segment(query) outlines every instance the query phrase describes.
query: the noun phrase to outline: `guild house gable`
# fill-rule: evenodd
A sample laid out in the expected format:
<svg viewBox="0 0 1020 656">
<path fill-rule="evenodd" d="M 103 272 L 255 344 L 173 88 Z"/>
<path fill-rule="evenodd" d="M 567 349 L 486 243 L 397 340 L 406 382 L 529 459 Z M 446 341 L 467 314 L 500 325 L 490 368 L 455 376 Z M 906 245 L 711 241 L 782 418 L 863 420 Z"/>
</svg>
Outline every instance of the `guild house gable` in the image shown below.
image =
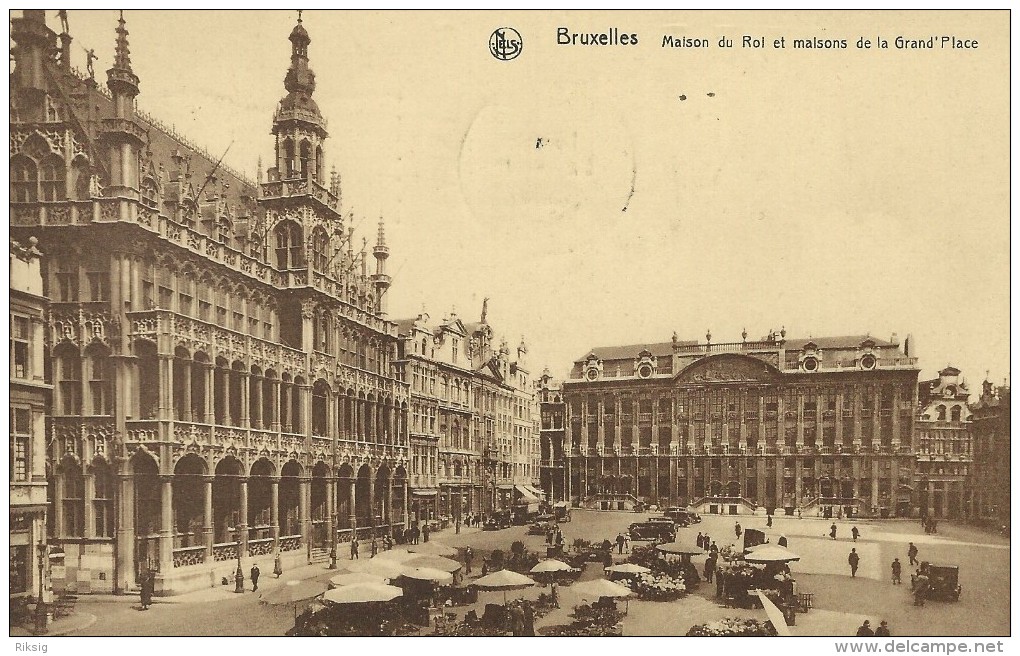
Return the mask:
<svg viewBox="0 0 1020 656">
<path fill-rule="evenodd" d="M 692 363 L 678 373 L 675 380 L 679 384 L 722 383 L 775 383 L 779 375 L 779 371 L 769 364 L 751 356 L 732 354 L 720 354 L 703 358 Z"/>
</svg>

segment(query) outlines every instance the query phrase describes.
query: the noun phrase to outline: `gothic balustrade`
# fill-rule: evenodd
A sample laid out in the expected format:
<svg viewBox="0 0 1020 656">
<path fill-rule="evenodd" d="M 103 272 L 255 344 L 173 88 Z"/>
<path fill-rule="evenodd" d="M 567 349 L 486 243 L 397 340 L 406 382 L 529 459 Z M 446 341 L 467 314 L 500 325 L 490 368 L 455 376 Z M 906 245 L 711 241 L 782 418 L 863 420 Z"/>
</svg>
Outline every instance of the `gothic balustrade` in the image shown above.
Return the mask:
<svg viewBox="0 0 1020 656">
<path fill-rule="evenodd" d="M 173 549 L 173 568 L 184 567 L 204 563 L 206 559 L 206 548 L 203 544 L 199 546 L 177 548 Z"/>
<path fill-rule="evenodd" d="M 221 562 L 235 560 L 238 558 L 239 546 L 235 541 L 230 543 L 224 543 L 214 544 L 212 550 L 213 560 L 216 562 Z"/>
<path fill-rule="evenodd" d="M 300 535 L 292 535 L 288 536 L 281 536 L 279 539 L 279 548 L 281 552 L 288 551 L 295 551 L 300 549 L 302 536 Z"/>
<path fill-rule="evenodd" d="M 248 556 L 259 556 L 271 554 L 273 551 L 273 538 L 263 538 L 248 541 Z"/>
</svg>

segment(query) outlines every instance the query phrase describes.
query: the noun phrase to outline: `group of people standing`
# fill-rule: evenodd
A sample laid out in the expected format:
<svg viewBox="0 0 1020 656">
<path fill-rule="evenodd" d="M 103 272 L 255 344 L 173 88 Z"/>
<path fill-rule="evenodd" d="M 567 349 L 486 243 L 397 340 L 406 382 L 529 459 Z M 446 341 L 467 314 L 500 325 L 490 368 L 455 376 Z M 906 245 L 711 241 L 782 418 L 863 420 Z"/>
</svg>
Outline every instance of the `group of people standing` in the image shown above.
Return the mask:
<svg viewBox="0 0 1020 656">
<path fill-rule="evenodd" d="M 706 551 L 709 551 L 714 553 L 718 553 L 719 549 L 714 541 L 712 541 L 707 533 L 703 534 L 699 531 L 696 541 L 696 545 Z"/>
<path fill-rule="evenodd" d="M 879 628 L 873 630 L 870 625 L 870 620 L 864 620 L 863 624 L 858 629 L 856 633 L 856 637 L 886 637 L 891 636 L 887 621 L 881 620 Z"/>
</svg>

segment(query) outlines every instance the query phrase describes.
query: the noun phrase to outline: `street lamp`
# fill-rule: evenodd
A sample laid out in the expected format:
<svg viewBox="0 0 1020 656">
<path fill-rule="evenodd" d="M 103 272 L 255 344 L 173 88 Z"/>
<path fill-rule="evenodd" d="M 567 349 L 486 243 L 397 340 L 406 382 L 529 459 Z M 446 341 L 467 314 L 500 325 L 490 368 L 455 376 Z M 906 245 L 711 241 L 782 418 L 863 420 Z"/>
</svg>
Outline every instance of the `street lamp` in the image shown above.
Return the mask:
<svg viewBox="0 0 1020 656">
<path fill-rule="evenodd" d="M 241 537 L 242 529 L 240 525 L 234 529 L 236 536 L 237 560 L 237 566 L 235 574 L 235 593 L 244 593 L 244 576 L 242 568 L 242 542 Z"/>
<path fill-rule="evenodd" d="M 47 546 L 41 537 L 38 546 L 37 544 L 39 557 L 39 585 L 35 616 L 35 623 L 34 632 L 37 636 L 48 632 L 47 624 L 48 620 L 47 611 L 44 600 L 44 595 L 45 583 L 44 579 L 45 571 L 45 565 L 48 554 Z"/>
</svg>

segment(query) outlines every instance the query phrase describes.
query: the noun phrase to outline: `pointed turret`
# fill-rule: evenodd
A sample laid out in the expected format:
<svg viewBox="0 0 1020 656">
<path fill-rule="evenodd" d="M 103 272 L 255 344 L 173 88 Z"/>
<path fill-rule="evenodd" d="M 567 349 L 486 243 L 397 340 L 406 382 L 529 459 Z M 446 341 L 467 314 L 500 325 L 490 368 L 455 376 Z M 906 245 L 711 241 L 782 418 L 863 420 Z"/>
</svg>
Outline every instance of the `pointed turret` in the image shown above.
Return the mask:
<svg viewBox="0 0 1020 656">
<path fill-rule="evenodd" d="M 386 293 L 391 285 L 392 279 L 386 272 L 386 262 L 389 256 L 389 249 L 385 241 L 385 234 L 384 221 L 381 216 L 378 225 L 377 242 L 373 249 L 373 254 L 376 260 L 376 272 L 372 277 L 372 282 L 375 288 L 377 303 L 377 311 L 382 316 L 386 316 Z"/>
<path fill-rule="evenodd" d="M 115 115 L 102 121 L 102 136 L 108 147 L 111 181 L 106 195 L 138 198 L 138 189 L 139 154 L 146 141 L 146 132 L 135 118 L 135 99 L 139 92 L 139 79 L 134 73 L 131 67 L 128 37 L 123 11 L 121 11 L 118 23 L 113 66 L 107 70 L 107 85 L 113 98 Z"/>
</svg>

